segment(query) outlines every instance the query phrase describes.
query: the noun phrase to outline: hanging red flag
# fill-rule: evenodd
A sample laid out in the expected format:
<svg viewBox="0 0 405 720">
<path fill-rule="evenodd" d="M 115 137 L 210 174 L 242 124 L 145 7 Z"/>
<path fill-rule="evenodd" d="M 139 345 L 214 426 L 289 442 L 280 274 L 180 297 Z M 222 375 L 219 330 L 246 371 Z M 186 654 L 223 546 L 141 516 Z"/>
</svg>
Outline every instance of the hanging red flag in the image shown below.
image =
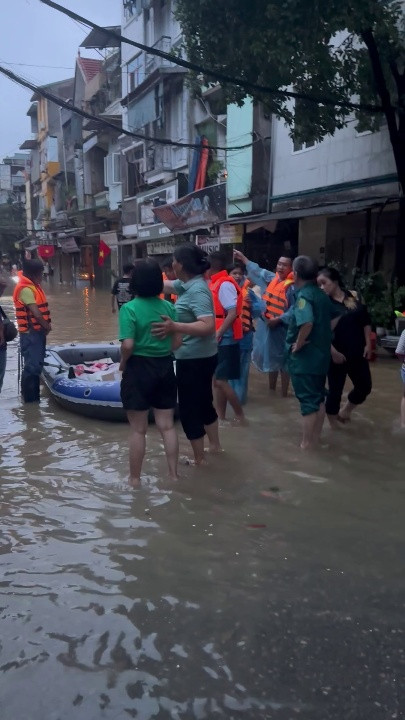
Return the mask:
<svg viewBox="0 0 405 720">
<path fill-rule="evenodd" d="M 106 258 L 111 254 L 111 250 L 109 246 L 102 240 L 100 240 L 98 254 L 98 266 L 102 266 L 104 263 Z"/>
<path fill-rule="evenodd" d="M 37 249 L 38 256 L 43 259 L 48 259 L 53 257 L 55 253 L 55 249 L 53 245 L 39 245 Z"/>
</svg>

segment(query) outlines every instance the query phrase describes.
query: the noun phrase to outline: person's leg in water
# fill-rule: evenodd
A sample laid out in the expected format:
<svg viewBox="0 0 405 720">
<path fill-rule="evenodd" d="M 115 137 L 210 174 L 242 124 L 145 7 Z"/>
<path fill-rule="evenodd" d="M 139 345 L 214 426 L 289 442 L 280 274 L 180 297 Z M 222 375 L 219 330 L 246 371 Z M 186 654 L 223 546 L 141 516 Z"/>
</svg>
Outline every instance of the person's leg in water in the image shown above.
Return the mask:
<svg viewBox="0 0 405 720">
<path fill-rule="evenodd" d="M 209 442 L 209 451 L 214 454 L 222 452 L 219 436 L 219 428 L 218 417 L 213 402 L 213 378 L 217 363 L 217 357 L 203 359 L 202 368 L 200 372 L 201 387 L 200 404 L 200 411 L 202 420 L 204 425 L 204 429 Z"/>
<path fill-rule="evenodd" d="M 401 402 L 400 410 L 401 424 L 401 429 L 405 429 L 405 370 L 402 370 L 402 376 L 404 384 L 403 387 L 403 396 Z"/>
<path fill-rule="evenodd" d="M 311 375 L 298 374 L 290 376 L 291 378 L 295 394 L 300 403 L 301 411 L 303 418 L 303 434 L 301 444 L 301 449 L 306 450 L 314 448 L 319 441 L 325 416 L 325 377 L 320 375 Z"/>
<path fill-rule="evenodd" d="M 249 348 L 240 350 L 240 378 L 236 380 L 230 380 L 229 383 L 235 392 L 242 406 L 246 404 L 247 400 L 249 377 L 252 350 L 250 346 Z"/>
<path fill-rule="evenodd" d="M 222 448 L 220 443 L 219 434 L 219 425 L 218 418 L 215 422 L 205 426 L 205 431 L 207 435 L 209 443 L 209 449 L 211 453 L 217 454 L 222 452 Z"/>
<path fill-rule="evenodd" d="M 191 445 L 194 457 L 193 461 L 196 467 L 205 463 L 204 447 L 204 439 L 206 431 L 211 445 L 214 447 L 219 442 L 217 426 L 217 415 L 213 406 L 212 385 L 212 378 L 217 360 L 216 356 L 210 358 L 183 360 L 177 361 L 177 375 L 180 418 L 185 434 Z"/>
<path fill-rule="evenodd" d="M 25 333 L 20 333 L 20 344 L 23 361 L 23 369 L 21 379 L 21 392 L 25 403 L 40 402 L 40 378 L 43 366 L 46 348 L 46 336 L 44 332 L 31 330 Z"/>
<path fill-rule="evenodd" d="M 235 414 L 235 419 L 242 422 L 245 418 L 243 409 L 235 392 L 232 388 L 227 380 L 214 378 L 214 384 L 216 399 L 216 407 L 219 419 L 224 420 L 226 416 L 226 406 L 228 402 L 230 404 Z"/>
<path fill-rule="evenodd" d="M 282 397 L 285 397 L 284 398 L 288 396 L 288 391 L 289 387 L 290 379 L 289 373 L 283 370 L 281 370 L 280 375 L 281 375 L 281 379 Z"/>
<path fill-rule="evenodd" d="M 215 404 L 218 416 L 220 420 L 225 420 L 226 416 L 226 404 L 230 404 L 235 414 L 235 420 L 242 421 L 245 419 L 242 407 L 237 395 L 229 383 L 230 379 L 240 379 L 240 345 L 237 343 L 229 345 L 219 345 L 218 356 L 218 364 L 214 376 Z"/>
<path fill-rule="evenodd" d="M 346 422 L 350 420 L 352 411 L 359 405 L 363 403 L 371 392 L 372 388 L 372 382 L 369 364 L 365 357 L 351 359 L 347 364 L 347 372 L 353 384 L 353 388 L 349 393 L 347 401 L 339 413 L 339 417 L 341 421 Z"/>
<path fill-rule="evenodd" d="M 313 444 L 315 445 L 319 444 L 322 431 L 326 414 L 326 410 L 325 403 L 322 403 L 317 414 L 316 423 L 313 438 Z"/>
<path fill-rule="evenodd" d="M 148 411 L 140 411 L 128 410 L 127 414 L 130 425 L 129 459 L 130 461 L 130 477 L 129 482 L 131 486 L 136 487 L 140 485 L 142 465 L 145 453 L 146 443 L 146 434 L 148 426 Z"/>
<path fill-rule="evenodd" d="M 178 480 L 178 475 L 177 470 L 179 450 L 178 436 L 174 424 L 174 411 L 171 409 L 154 409 L 155 422 L 158 429 L 161 434 L 165 450 L 169 472 L 170 480 L 174 481 Z"/>
<path fill-rule="evenodd" d="M 274 392 L 276 391 L 278 375 L 278 371 L 272 371 L 274 372 L 269 372 L 269 391 Z"/>
<path fill-rule="evenodd" d="M 301 444 L 300 446 L 302 450 L 307 450 L 313 448 L 314 444 L 314 438 L 316 433 L 316 429 L 318 420 L 318 412 L 313 412 L 303 416 L 303 434 Z"/>
<path fill-rule="evenodd" d="M 331 361 L 328 373 L 328 392 L 326 400 L 326 411 L 331 429 L 335 429 L 339 427 L 339 413 L 342 396 L 347 374 L 347 364 L 345 363 L 338 364 Z"/>
</svg>

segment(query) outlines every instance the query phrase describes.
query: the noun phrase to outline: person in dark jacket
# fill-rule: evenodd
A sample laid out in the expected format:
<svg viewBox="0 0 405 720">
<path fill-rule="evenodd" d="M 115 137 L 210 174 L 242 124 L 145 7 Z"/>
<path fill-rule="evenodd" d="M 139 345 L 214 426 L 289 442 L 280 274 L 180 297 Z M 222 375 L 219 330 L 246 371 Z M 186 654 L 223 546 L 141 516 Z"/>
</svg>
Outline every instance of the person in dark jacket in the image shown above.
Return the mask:
<svg viewBox="0 0 405 720">
<path fill-rule="evenodd" d="M 371 322 L 367 309 L 354 291 L 345 290 L 340 274 L 336 269 L 325 267 L 318 273 L 318 284 L 329 297 L 334 307 L 340 315 L 340 319 L 335 329 L 331 349 L 331 359 L 328 375 L 328 394 L 326 402 L 326 410 L 331 426 L 335 426 L 339 421 L 344 423 L 350 420 L 353 409 L 364 402 L 372 390 L 372 382 L 369 364 L 372 355 L 371 338 Z M 353 387 L 348 396 L 348 399 L 341 410 L 341 399 L 347 375 L 353 383 Z"/>
</svg>

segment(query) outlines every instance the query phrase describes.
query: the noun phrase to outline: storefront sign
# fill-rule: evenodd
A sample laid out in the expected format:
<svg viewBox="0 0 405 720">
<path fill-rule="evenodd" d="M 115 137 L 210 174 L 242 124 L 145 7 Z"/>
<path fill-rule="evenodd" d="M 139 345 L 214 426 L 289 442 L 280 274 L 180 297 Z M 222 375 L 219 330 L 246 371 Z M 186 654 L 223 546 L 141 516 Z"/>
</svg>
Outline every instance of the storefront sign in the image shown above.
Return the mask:
<svg viewBox="0 0 405 720">
<path fill-rule="evenodd" d="M 72 253 L 79 252 L 79 248 L 76 241 L 75 237 L 60 238 L 59 236 L 58 241 L 58 242 L 61 247 L 63 253 Z"/>
<path fill-rule="evenodd" d="M 155 239 L 164 236 L 171 235 L 171 231 L 165 226 L 161 224 L 157 224 L 159 225 L 155 225 L 148 227 L 150 228 L 145 228 L 139 225 L 138 228 L 138 238 L 144 240 Z"/>
<path fill-rule="evenodd" d="M 225 224 L 220 226 L 219 233 L 220 243 L 221 245 L 230 244 L 241 244 L 243 240 L 243 225 L 239 224 L 235 225 Z"/>
<path fill-rule="evenodd" d="M 187 195 L 174 203 L 159 207 L 154 208 L 154 215 L 162 222 L 173 232 L 185 232 L 203 227 L 211 226 L 226 219 L 226 183 L 223 183 L 211 186 Z"/>
<path fill-rule="evenodd" d="M 157 207 L 163 206 L 174 203 L 177 199 L 178 185 L 177 180 L 157 189 L 146 192 L 137 197 L 137 208 L 138 226 L 137 230 L 138 238 L 144 240 L 156 240 L 171 235 L 170 229 L 160 222 L 160 220 L 156 215 L 155 211 Z"/>
<path fill-rule="evenodd" d="M 212 237 L 208 236 L 196 236 L 196 244 L 200 249 L 209 254 L 213 252 L 219 251 L 219 236 Z"/>
<path fill-rule="evenodd" d="M 169 239 L 166 241 L 156 242 L 152 242 L 148 243 L 147 247 L 147 251 L 148 255 L 169 255 L 174 253 L 175 243 L 174 239 Z"/>
</svg>

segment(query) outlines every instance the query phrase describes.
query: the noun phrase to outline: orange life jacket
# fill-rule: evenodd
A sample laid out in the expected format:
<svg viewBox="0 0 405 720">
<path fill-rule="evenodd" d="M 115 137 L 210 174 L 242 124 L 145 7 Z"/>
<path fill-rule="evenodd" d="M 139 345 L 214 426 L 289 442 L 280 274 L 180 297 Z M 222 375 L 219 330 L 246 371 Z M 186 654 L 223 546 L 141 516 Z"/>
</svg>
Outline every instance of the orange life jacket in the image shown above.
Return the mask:
<svg viewBox="0 0 405 720">
<path fill-rule="evenodd" d="M 285 313 L 288 308 L 288 302 L 286 296 L 287 288 L 295 281 L 292 271 L 285 280 L 280 280 L 278 274 L 270 281 L 262 297 L 266 305 L 265 315 L 266 319 L 273 319 Z"/>
<path fill-rule="evenodd" d="M 232 328 L 234 340 L 239 340 L 243 338 L 242 319 L 241 317 L 242 313 L 243 295 L 241 289 L 233 278 L 224 270 L 215 274 L 211 277 L 210 288 L 213 296 L 215 317 L 216 331 L 220 329 L 227 314 L 219 299 L 219 292 L 221 287 L 224 282 L 229 282 L 233 284 L 237 292 L 236 318 L 232 325 Z"/>
<path fill-rule="evenodd" d="M 39 331 L 44 329 L 32 314 L 26 305 L 19 299 L 21 291 L 26 288 L 30 288 L 34 294 L 34 301 L 46 322 L 50 323 L 51 319 L 46 296 L 41 286 L 36 284 L 30 279 L 21 274 L 18 282 L 14 290 L 13 297 L 14 306 L 15 306 L 18 329 L 21 334 L 32 330 Z"/>
<path fill-rule="evenodd" d="M 163 292 L 159 297 L 164 300 L 165 300 L 169 297 L 170 302 L 175 303 L 177 299 L 177 295 L 173 294 L 166 294 Z M 169 281 L 165 273 L 163 272 L 162 274 L 163 278 L 163 282 L 168 281 Z"/>
<path fill-rule="evenodd" d="M 245 334 L 249 332 L 253 329 L 253 320 L 251 310 L 251 302 L 249 296 L 249 290 L 251 286 L 251 282 L 247 279 L 246 279 L 241 289 L 242 291 L 242 310 L 241 314 L 243 333 Z"/>
</svg>

